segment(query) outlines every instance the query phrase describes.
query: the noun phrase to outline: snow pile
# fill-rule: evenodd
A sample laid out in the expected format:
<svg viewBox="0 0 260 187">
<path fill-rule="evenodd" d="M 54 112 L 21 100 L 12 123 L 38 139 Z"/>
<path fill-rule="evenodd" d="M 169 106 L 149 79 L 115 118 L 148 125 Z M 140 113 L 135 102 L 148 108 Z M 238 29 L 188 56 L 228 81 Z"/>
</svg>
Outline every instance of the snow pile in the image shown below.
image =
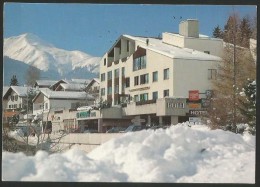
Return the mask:
<svg viewBox="0 0 260 187">
<path fill-rule="evenodd" d="M 68 181 L 117 182 L 185 182 L 199 183 L 203 182 L 210 183 L 255 183 L 255 137 L 251 135 L 247 134 L 242 135 L 220 130 L 211 131 L 206 126 L 200 125 L 196 125 L 189 127 L 183 124 L 179 124 L 168 129 L 148 130 L 132 133 L 127 133 L 118 138 L 109 141 L 88 154 L 75 148 L 61 154 L 56 154 L 48 155 L 46 152 L 40 151 L 33 157 L 28 157 L 21 153 L 17 154 L 3 152 L 2 171 L 2 179 L 6 181 Z M 13 167 L 16 168 L 14 173 Z"/>
</svg>

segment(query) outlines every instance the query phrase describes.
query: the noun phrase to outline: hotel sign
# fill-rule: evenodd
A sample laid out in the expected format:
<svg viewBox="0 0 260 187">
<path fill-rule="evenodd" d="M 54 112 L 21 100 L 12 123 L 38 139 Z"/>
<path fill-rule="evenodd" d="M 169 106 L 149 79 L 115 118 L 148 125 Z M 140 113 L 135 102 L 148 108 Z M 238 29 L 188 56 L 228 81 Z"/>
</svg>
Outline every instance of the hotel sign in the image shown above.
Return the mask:
<svg viewBox="0 0 260 187">
<path fill-rule="evenodd" d="M 207 111 L 205 110 L 189 110 L 189 115 L 194 116 L 198 116 L 207 115 Z"/>
<path fill-rule="evenodd" d="M 189 101 L 198 101 L 199 99 L 199 90 L 190 90 L 189 93 Z"/>
<path fill-rule="evenodd" d="M 194 109 L 197 108 L 201 108 L 201 104 L 199 103 L 188 103 L 188 108 Z"/>
<path fill-rule="evenodd" d="M 83 112 L 78 112 L 76 115 L 77 118 L 83 118 L 96 117 L 96 112 L 92 112 L 86 111 L 88 112 L 85 111 Z"/>
<path fill-rule="evenodd" d="M 143 88 L 138 88 L 129 90 L 130 92 L 141 91 L 150 89 L 150 87 L 141 87 Z"/>
</svg>

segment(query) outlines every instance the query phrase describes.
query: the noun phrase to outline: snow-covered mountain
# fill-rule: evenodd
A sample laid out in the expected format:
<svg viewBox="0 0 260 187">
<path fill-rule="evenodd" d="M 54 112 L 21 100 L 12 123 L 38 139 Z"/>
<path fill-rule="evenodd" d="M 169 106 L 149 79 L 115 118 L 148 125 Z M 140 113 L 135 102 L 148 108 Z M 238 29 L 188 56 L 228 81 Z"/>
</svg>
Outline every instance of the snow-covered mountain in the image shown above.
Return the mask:
<svg viewBox="0 0 260 187">
<path fill-rule="evenodd" d="M 56 71 L 62 77 L 71 74 L 78 74 L 74 71 L 80 71 L 85 70 L 84 73 L 96 74 L 96 76 L 99 71 L 99 65 L 100 57 L 94 57 L 90 55 L 80 51 L 69 51 L 62 49 L 57 48 L 53 45 L 44 41 L 34 34 L 27 33 L 21 35 L 8 38 L 4 39 L 4 44 L 3 55 L 15 60 L 20 61 L 33 66 L 45 72 L 50 71 Z"/>
</svg>

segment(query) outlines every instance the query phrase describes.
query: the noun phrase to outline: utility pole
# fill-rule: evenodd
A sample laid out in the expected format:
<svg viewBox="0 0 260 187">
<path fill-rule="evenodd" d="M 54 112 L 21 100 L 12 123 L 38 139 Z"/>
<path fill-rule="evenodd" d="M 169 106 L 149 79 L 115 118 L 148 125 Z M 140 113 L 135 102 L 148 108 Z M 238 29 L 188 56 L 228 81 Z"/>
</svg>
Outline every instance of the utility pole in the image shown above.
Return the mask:
<svg viewBox="0 0 260 187">
<path fill-rule="evenodd" d="M 237 69 L 236 71 L 236 30 L 237 32 L 236 27 L 237 26 L 235 14 L 233 14 L 233 26 L 232 30 L 233 40 L 233 122 L 232 126 L 233 130 L 236 130 L 237 120 L 237 110 L 236 108 L 237 106 L 236 99 L 237 101 L 236 92 L 237 87 L 236 84 L 237 86 L 236 75 L 237 77 L 236 73 Z"/>
</svg>

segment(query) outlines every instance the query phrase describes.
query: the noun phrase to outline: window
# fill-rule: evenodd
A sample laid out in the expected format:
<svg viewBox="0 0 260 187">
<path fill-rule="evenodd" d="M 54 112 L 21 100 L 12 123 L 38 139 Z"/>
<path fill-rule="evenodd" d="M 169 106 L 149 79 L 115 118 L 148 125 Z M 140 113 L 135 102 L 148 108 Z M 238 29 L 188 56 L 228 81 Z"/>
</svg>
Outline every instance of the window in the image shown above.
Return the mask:
<svg viewBox="0 0 260 187">
<path fill-rule="evenodd" d="M 18 99 L 18 95 L 15 95 L 15 101 L 19 100 Z"/>
<path fill-rule="evenodd" d="M 169 95 L 169 89 L 165 90 L 164 91 L 164 97 L 170 96 Z"/>
<path fill-rule="evenodd" d="M 143 57 L 139 57 L 133 60 L 133 71 L 140 70 L 141 69 L 145 69 L 146 67 L 146 56 L 141 56 Z"/>
<path fill-rule="evenodd" d="M 115 79 L 116 78 L 120 77 L 119 76 L 119 69 L 115 69 L 114 72 Z"/>
<path fill-rule="evenodd" d="M 104 66 L 106 66 L 106 58 L 104 58 Z"/>
<path fill-rule="evenodd" d="M 126 88 L 129 87 L 130 87 L 130 78 L 129 77 L 125 79 L 126 83 Z"/>
<path fill-rule="evenodd" d="M 139 95 L 134 95 L 134 101 L 137 102 L 139 101 Z"/>
<path fill-rule="evenodd" d="M 134 79 L 134 84 L 135 86 L 139 84 L 139 76 L 135 76 Z"/>
<path fill-rule="evenodd" d="M 122 67 L 122 76 L 125 76 L 125 67 Z"/>
<path fill-rule="evenodd" d="M 156 91 L 157 92 L 153 92 L 153 100 L 159 99 L 158 98 L 158 92 Z"/>
<path fill-rule="evenodd" d="M 105 88 L 101 88 L 101 96 L 104 96 L 105 94 Z"/>
<path fill-rule="evenodd" d="M 129 52 L 129 46 L 130 42 L 131 41 L 127 40 L 127 52 Z"/>
<path fill-rule="evenodd" d="M 157 82 L 158 80 L 158 71 L 154 72 L 153 73 L 153 82 Z"/>
<path fill-rule="evenodd" d="M 169 68 L 165 69 L 164 70 L 164 80 L 170 79 L 169 78 Z"/>
<path fill-rule="evenodd" d="M 17 108 L 17 104 L 14 104 L 14 108 L 16 109 Z"/>
<path fill-rule="evenodd" d="M 48 103 L 45 103 L 45 109 L 48 109 Z"/>
<path fill-rule="evenodd" d="M 140 84 L 145 84 L 149 83 L 149 74 L 143 74 L 145 75 L 141 75 L 140 78 Z"/>
<path fill-rule="evenodd" d="M 11 106 L 13 105 L 9 105 L 9 108 L 13 107 Z"/>
<path fill-rule="evenodd" d="M 210 54 L 210 51 L 204 51 L 204 53 L 209 54 Z"/>
<path fill-rule="evenodd" d="M 112 93 L 112 87 L 110 87 L 112 86 L 108 87 L 108 93 L 106 94 L 111 95 Z"/>
<path fill-rule="evenodd" d="M 140 94 L 140 101 L 144 101 L 148 100 L 148 93 L 143 93 L 145 94 Z"/>
<path fill-rule="evenodd" d="M 109 71 L 107 74 L 107 79 L 110 80 L 112 79 L 112 71 Z"/>
<path fill-rule="evenodd" d="M 105 73 L 102 73 L 101 76 L 101 82 L 105 81 Z"/>
<path fill-rule="evenodd" d="M 11 100 L 14 101 L 14 96 L 11 96 Z"/>
<path fill-rule="evenodd" d="M 125 82 L 122 86 L 122 92 L 124 92 L 126 87 L 126 83 Z"/>
<path fill-rule="evenodd" d="M 216 80 L 217 76 L 217 70 L 215 69 L 208 69 L 208 79 L 211 80 Z"/>
<path fill-rule="evenodd" d="M 119 93 L 119 85 L 115 85 L 114 89 L 114 93 Z"/>
</svg>

